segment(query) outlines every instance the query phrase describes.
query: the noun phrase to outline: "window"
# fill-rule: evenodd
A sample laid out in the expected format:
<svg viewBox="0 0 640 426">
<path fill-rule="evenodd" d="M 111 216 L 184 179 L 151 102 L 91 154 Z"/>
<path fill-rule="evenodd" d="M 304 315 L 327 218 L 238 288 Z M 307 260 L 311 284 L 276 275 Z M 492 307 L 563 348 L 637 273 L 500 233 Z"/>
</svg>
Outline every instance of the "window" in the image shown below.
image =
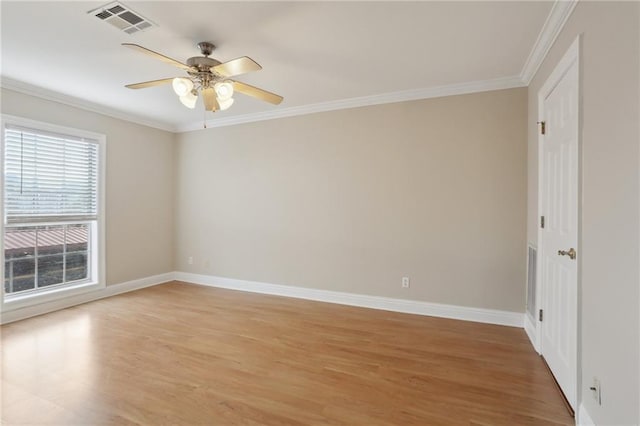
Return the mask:
<svg viewBox="0 0 640 426">
<path fill-rule="evenodd" d="M 100 210 L 102 206 L 101 160 L 105 136 L 14 118 L 3 119 L 3 262 L 4 281 L 3 290 L 5 303 L 52 294 L 65 294 L 65 290 L 86 289 L 105 286 L 101 278 L 103 266 L 100 261 L 103 252 L 102 217 Z"/>
</svg>

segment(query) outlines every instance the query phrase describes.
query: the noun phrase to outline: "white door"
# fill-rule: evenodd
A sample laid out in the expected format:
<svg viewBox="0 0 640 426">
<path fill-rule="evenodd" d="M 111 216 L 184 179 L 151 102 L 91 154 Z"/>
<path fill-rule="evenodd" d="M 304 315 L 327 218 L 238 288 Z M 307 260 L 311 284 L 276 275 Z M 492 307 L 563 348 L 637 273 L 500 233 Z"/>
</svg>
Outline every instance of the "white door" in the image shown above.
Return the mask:
<svg viewBox="0 0 640 426">
<path fill-rule="evenodd" d="M 541 100 L 544 125 L 544 135 L 541 139 L 542 168 L 541 209 L 545 222 L 541 233 L 542 259 L 542 293 L 541 352 L 570 404 L 575 411 L 577 387 L 577 283 L 578 215 L 578 148 L 579 104 L 578 63 L 577 58 L 571 63 L 564 63 L 565 72 L 555 76 L 560 79 L 552 83 L 550 90 Z"/>
</svg>

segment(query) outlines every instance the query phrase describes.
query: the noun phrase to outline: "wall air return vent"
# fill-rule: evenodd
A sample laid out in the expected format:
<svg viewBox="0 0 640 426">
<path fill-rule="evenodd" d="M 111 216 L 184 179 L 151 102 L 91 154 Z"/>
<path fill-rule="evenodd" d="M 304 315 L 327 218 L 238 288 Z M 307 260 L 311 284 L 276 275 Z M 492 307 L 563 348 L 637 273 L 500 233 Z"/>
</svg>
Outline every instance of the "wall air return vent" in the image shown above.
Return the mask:
<svg viewBox="0 0 640 426">
<path fill-rule="evenodd" d="M 89 15 L 97 18 L 102 21 L 110 24 L 119 30 L 131 35 L 138 32 L 147 30 L 156 26 L 153 22 L 119 2 L 113 2 L 88 12 Z"/>
<path fill-rule="evenodd" d="M 537 279 L 536 275 L 537 267 L 537 249 L 530 245 L 529 244 L 528 249 L 527 278 L 527 312 L 535 325 L 536 313 L 536 301 Z"/>
</svg>

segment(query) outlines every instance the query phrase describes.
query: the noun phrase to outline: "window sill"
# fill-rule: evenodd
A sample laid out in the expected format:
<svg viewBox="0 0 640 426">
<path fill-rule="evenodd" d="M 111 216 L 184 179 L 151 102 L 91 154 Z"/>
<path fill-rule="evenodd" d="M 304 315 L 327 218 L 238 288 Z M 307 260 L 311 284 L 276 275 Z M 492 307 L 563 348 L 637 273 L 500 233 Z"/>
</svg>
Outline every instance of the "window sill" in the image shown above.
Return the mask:
<svg viewBox="0 0 640 426">
<path fill-rule="evenodd" d="M 105 285 L 97 282 L 89 282 L 70 286 L 56 288 L 46 291 L 21 295 L 5 295 L 2 305 L 2 311 L 6 312 L 63 299 L 87 293 L 105 288 Z"/>
</svg>

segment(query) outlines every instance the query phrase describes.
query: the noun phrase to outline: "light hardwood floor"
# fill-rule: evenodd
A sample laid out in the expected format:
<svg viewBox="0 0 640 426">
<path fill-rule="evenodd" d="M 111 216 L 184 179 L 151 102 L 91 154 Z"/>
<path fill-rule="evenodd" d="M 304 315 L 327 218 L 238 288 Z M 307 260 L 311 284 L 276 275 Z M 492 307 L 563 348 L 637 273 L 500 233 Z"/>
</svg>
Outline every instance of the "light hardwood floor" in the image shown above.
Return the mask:
<svg viewBox="0 0 640 426">
<path fill-rule="evenodd" d="M 574 423 L 540 357 L 535 353 L 522 329 L 404 314 L 217 289 L 172 282 L 3 326 L 2 330 L 2 424 L 97 425 L 101 424 L 258 425 L 548 425 Z"/>
</svg>

